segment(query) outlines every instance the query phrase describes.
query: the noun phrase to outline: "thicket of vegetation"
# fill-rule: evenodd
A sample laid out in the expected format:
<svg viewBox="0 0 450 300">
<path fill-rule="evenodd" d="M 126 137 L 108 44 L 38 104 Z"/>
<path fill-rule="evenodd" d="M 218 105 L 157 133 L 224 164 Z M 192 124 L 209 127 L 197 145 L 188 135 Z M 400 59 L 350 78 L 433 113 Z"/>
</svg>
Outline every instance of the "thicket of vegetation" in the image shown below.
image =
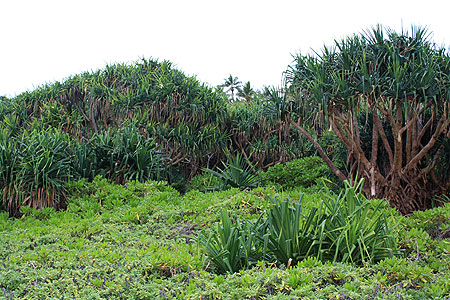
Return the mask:
<svg viewBox="0 0 450 300">
<path fill-rule="evenodd" d="M 169 62 L 143 60 L 133 65 L 113 65 L 96 72 L 83 74 L 20 95 L 13 99 L 3 98 L 0 102 L 0 154 L 2 161 L 0 168 L 0 184 L 3 208 L 13 214 L 17 214 L 19 206 L 23 204 L 38 208 L 47 206 L 62 207 L 66 199 L 64 185 L 67 181 L 83 178 L 91 180 L 98 174 L 121 184 L 132 178 L 142 181 L 149 179 L 163 179 L 182 190 L 188 180 L 206 168 L 213 169 L 221 164 L 227 152 L 238 153 L 253 166 L 265 168 L 278 162 L 284 162 L 295 157 L 303 142 L 299 135 L 289 133 L 285 124 L 281 125 L 276 117 L 265 113 L 278 94 L 268 91 L 265 95 L 261 93 L 250 102 L 243 103 L 236 101 L 232 104 L 222 89 L 213 89 L 173 68 Z M 247 97 L 253 94 L 247 91 Z"/>
<path fill-rule="evenodd" d="M 297 56 L 286 74 L 286 86 L 257 91 L 230 75 L 221 86 L 211 88 L 173 68 L 168 61 L 143 60 L 131 65 L 113 65 L 99 71 L 78 75 L 11 98 L 0 97 L 0 210 L 0 256 L 0 299 L 41 299 L 51 297 L 66 299 L 222 299 L 291 299 L 296 298 L 319 299 L 442 299 L 450 296 L 450 207 L 448 203 L 450 188 L 450 55 L 432 43 L 422 29 L 400 34 L 378 27 L 370 31 L 343 40 L 313 56 Z"/>
</svg>

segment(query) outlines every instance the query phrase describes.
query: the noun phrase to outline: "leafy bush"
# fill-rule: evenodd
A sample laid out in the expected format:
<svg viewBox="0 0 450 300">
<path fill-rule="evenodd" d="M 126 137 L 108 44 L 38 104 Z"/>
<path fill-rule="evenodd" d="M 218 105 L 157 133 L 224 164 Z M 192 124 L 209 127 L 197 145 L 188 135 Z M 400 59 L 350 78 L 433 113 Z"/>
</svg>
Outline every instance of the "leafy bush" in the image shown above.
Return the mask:
<svg viewBox="0 0 450 300">
<path fill-rule="evenodd" d="M 284 164 L 279 164 L 269 167 L 266 172 L 262 172 L 261 176 L 264 181 L 279 184 L 284 188 L 294 188 L 299 186 L 308 187 L 316 184 L 319 178 L 329 176 L 329 171 L 327 166 L 320 157 L 314 156 L 307 157 L 293 160 Z"/>
<path fill-rule="evenodd" d="M 188 185 L 188 190 L 193 190 L 206 191 L 211 190 L 211 187 L 218 186 L 220 185 L 220 179 L 212 174 L 208 172 L 205 172 L 205 173 L 197 175 L 192 178 L 189 187 Z"/>
<path fill-rule="evenodd" d="M 73 164 L 75 173 L 81 178 L 92 180 L 95 176 L 100 175 L 113 180 L 117 183 L 124 183 L 130 180 L 137 180 L 141 182 L 151 179 L 158 180 L 164 178 L 166 162 L 165 156 L 158 150 L 153 140 L 145 137 L 139 133 L 137 129 L 133 127 L 124 127 L 117 131 L 111 130 L 94 135 L 85 143 L 74 143 L 74 160 Z"/>
<path fill-rule="evenodd" d="M 159 152 L 153 139 L 146 138 L 138 132 L 138 129 L 133 127 L 126 127 L 120 129 L 114 137 L 113 135 L 116 159 L 116 171 L 115 178 L 123 178 L 120 182 L 125 182 L 129 180 L 136 180 L 143 182 L 150 179 L 159 180 L 166 177 L 164 175 L 166 163 L 164 154 Z"/>
</svg>

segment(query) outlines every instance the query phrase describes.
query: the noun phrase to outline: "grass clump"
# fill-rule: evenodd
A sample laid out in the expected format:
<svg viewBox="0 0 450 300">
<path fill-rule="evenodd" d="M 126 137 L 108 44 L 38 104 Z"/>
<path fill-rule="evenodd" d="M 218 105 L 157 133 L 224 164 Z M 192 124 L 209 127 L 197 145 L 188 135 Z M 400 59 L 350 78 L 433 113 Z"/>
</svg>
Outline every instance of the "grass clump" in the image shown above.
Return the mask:
<svg viewBox="0 0 450 300">
<path fill-rule="evenodd" d="M 213 190 L 223 190 L 229 188 L 249 189 L 257 187 L 260 183 L 260 179 L 255 172 L 254 167 L 245 160 L 240 154 L 236 154 L 236 156 L 233 156 L 229 153 L 227 153 L 227 163 L 223 162 L 223 168 L 218 168 L 217 171 L 209 169 L 204 170 L 215 177 L 219 180 L 219 186 L 210 186 L 209 188 Z"/>
<path fill-rule="evenodd" d="M 222 212 L 222 224 L 217 226 L 215 233 L 210 234 L 208 239 L 202 234 L 197 238 L 220 273 L 227 272 L 236 272 L 241 269 L 255 264 L 257 259 L 264 259 L 269 262 L 281 263 L 289 267 L 309 257 L 314 257 L 324 261 L 341 262 L 348 262 L 359 264 L 375 263 L 384 259 L 392 257 L 398 253 L 394 233 L 379 205 L 375 206 L 363 196 L 361 191 L 363 180 L 353 186 L 346 181 L 346 188 L 339 194 L 324 193 L 320 208 L 312 207 L 307 214 L 303 213 L 301 206 L 302 194 L 299 200 L 292 206 L 289 201 L 270 197 L 271 205 L 267 212 L 254 223 L 248 221 L 238 222 L 233 226 L 226 213 Z M 253 262 L 248 260 L 253 258 Z"/>
</svg>

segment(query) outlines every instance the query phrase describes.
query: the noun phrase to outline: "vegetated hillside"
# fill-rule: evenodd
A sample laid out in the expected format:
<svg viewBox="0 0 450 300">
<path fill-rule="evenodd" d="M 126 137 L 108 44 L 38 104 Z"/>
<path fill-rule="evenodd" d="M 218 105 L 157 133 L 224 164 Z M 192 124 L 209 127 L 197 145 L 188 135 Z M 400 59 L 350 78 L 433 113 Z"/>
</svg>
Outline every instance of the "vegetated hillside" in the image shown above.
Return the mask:
<svg viewBox="0 0 450 300">
<path fill-rule="evenodd" d="M 91 180 L 99 174 L 120 184 L 130 180 L 164 179 L 182 191 L 186 182 L 205 167 L 214 168 L 225 158 L 224 152 L 239 153 L 256 166 L 263 167 L 292 159 L 304 145 L 298 134 L 291 134 L 285 124 L 280 123 L 270 107 L 279 100 L 279 93 L 275 90 L 246 103 L 232 102 L 222 90 L 209 87 L 173 68 L 170 62 L 160 62 L 145 59 L 132 65 L 116 64 L 95 72 L 82 74 L 21 94 L 13 99 L 2 98 L 0 102 L 0 186 L 2 197 L 2 208 L 16 215 L 22 205 L 37 207 L 64 207 L 66 198 L 64 184 L 70 180 L 84 178 Z"/>
<path fill-rule="evenodd" d="M 216 153 L 221 147 L 226 147 L 228 142 L 226 133 L 217 125 L 227 123 L 226 98 L 224 94 L 215 91 L 200 83 L 194 77 L 187 77 L 181 72 L 173 68 L 168 61 L 160 62 L 149 60 L 143 60 L 133 65 L 113 65 L 92 73 L 86 73 L 72 77 L 61 83 L 57 82 L 28 93 L 24 93 L 13 99 L 6 109 L 13 113 L 6 116 L 13 122 L 8 122 L 9 131 L 13 134 L 24 129 L 45 129 L 52 127 L 69 134 L 82 142 L 94 134 L 125 127 L 134 127 L 142 134 L 157 140 L 160 148 L 172 159 L 175 165 L 185 159 L 191 160 L 188 165 L 195 166 L 200 153 Z"/>
<path fill-rule="evenodd" d="M 282 156 L 292 156 L 292 151 L 286 150 L 295 139 L 283 132 L 274 132 L 279 127 L 278 120 L 265 112 L 272 98 L 281 97 L 275 89 L 264 97 L 255 98 L 251 103 L 230 103 L 230 99 L 219 89 L 213 89 L 201 83 L 194 77 L 187 77 L 180 71 L 173 68 L 171 63 L 145 59 L 132 65 L 112 65 L 93 73 L 86 73 L 72 77 L 61 83 L 57 82 L 18 96 L 3 103 L 1 120 L 6 123 L 9 131 L 13 134 L 24 129 L 54 127 L 81 140 L 88 138 L 94 134 L 118 128 L 134 126 L 140 133 L 157 141 L 161 150 L 172 160 L 171 165 L 182 165 L 194 173 L 202 166 L 212 166 L 222 158 L 221 153 L 222 149 L 239 148 L 252 157 L 252 152 L 257 152 L 254 159 L 262 165 L 273 160 L 285 161 Z M 269 141 L 272 155 L 267 154 L 269 146 L 263 147 Z M 248 149 L 255 143 L 261 148 Z"/>
</svg>

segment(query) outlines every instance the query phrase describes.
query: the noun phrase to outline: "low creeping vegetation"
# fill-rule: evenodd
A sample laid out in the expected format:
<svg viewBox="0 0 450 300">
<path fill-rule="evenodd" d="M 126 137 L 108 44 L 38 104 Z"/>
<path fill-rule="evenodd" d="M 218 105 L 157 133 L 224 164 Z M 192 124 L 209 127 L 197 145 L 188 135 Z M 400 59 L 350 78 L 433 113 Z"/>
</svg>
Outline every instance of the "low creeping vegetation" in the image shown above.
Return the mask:
<svg viewBox="0 0 450 300">
<path fill-rule="evenodd" d="M 114 184 L 97 176 L 92 182 L 78 181 L 68 186 L 68 204 L 66 210 L 22 208 L 23 218 L 11 219 L 6 212 L 0 213 L 0 299 L 288 299 L 444 299 L 450 297 L 450 242 L 448 234 L 450 215 L 450 205 L 402 217 L 384 201 L 372 200 L 367 207 L 356 201 L 352 218 L 338 220 L 346 214 L 338 201 L 360 193 L 356 186 L 339 195 L 326 192 L 304 193 L 302 189 L 278 191 L 272 187 L 259 188 L 243 191 L 236 189 L 206 193 L 192 190 L 183 196 L 164 182 L 151 181 L 144 183 L 130 181 L 124 186 Z M 219 268 L 211 258 L 210 253 L 195 240 L 199 234 L 212 239 L 230 240 L 230 249 L 236 249 L 238 260 L 224 260 L 223 273 L 217 274 Z M 374 254 L 368 250 L 375 245 L 375 253 L 385 253 L 384 248 L 395 248 L 393 244 L 379 245 L 370 241 L 371 232 L 377 233 L 377 224 L 389 224 L 386 232 L 378 231 L 378 236 L 390 233 L 401 252 L 399 256 Z M 324 242 L 320 251 L 298 256 L 311 246 L 291 241 L 288 235 L 298 231 L 301 238 L 314 241 L 322 230 Z M 278 225 L 279 214 L 300 219 L 299 225 L 287 224 L 282 217 Z M 265 234 L 245 239 L 251 233 L 262 229 Z M 276 247 L 278 237 L 284 238 L 286 247 Z M 330 226 L 341 229 L 334 236 Z M 241 249 L 231 246 L 241 242 Z M 306 224 L 310 215 L 312 219 L 311 225 Z M 294 260 L 283 259 L 281 253 Z M 374 217 L 385 214 L 386 219 Z M 301 212 L 298 201 L 301 197 Z M 285 233 L 290 227 L 293 232 Z"/>
</svg>

